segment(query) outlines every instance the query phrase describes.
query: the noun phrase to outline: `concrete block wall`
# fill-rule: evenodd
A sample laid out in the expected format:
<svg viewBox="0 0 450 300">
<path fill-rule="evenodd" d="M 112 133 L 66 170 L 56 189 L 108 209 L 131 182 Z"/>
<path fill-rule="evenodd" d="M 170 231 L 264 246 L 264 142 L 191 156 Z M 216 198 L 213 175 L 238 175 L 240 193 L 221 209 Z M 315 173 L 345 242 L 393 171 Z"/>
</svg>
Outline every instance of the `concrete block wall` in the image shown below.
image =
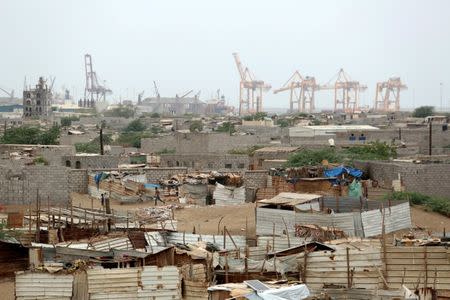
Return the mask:
<svg viewBox="0 0 450 300">
<path fill-rule="evenodd" d="M 9 168 L 4 166 L 0 168 L 0 201 L 4 204 L 27 204 L 30 202 L 35 203 L 37 196 L 38 191 L 39 196 L 43 203 L 47 203 L 47 198 L 51 203 L 58 204 L 67 204 L 69 200 L 69 168 L 54 166 L 34 165 L 32 166 L 24 166 L 17 168 Z"/>
<path fill-rule="evenodd" d="M 244 185 L 248 188 L 263 188 L 267 187 L 268 173 L 268 171 L 264 170 L 254 170 L 250 171 L 245 171 L 244 176 Z"/>
<path fill-rule="evenodd" d="M 12 152 L 21 152 L 25 149 L 33 149 L 30 151 L 33 157 L 41 156 L 48 161 L 49 165 L 57 166 L 61 166 L 61 157 L 68 155 L 75 155 L 75 150 L 74 146 L 68 145 L 29 145 L 7 144 L 0 144 L 0 154 L 2 158 L 9 158 L 9 154 Z"/>
<path fill-rule="evenodd" d="M 98 169 L 113 168 L 117 168 L 119 164 L 120 160 L 120 156 L 110 155 L 102 155 L 104 156 L 98 155 L 94 156 L 90 155 L 72 155 L 68 156 L 62 156 L 59 164 L 70 168 L 81 169 Z"/>
<path fill-rule="evenodd" d="M 158 183 L 158 181 L 163 180 L 169 179 L 172 176 L 179 174 L 187 174 L 189 169 L 181 167 L 177 167 L 179 168 L 146 168 L 145 171 L 146 176 L 149 183 Z"/>
<path fill-rule="evenodd" d="M 448 175 L 450 172 L 450 164 L 446 163 L 419 164 L 395 162 L 382 162 L 373 161 L 369 162 L 356 162 L 355 167 L 360 168 L 368 172 L 371 179 L 377 180 L 382 187 L 388 188 L 392 188 L 392 181 L 398 179 L 399 173 L 406 190 L 406 191 L 415 192 L 434 196 L 449 197 L 450 193 L 450 186 L 448 183 Z"/>
<path fill-rule="evenodd" d="M 148 153 L 153 153 L 161 151 L 165 149 L 174 150 L 176 154 L 199 153 L 226 153 L 232 149 L 241 148 L 246 148 L 255 145 L 266 145 L 270 143 L 272 139 L 268 136 L 248 135 L 231 136 L 227 133 L 175 133 L 177 134 L 155 138 L 145 138 L 141 140 L 141 151 Z"/>
<path fill-rule="evenodd" d="M 249 169 L 250 160 L 248 155 L 215 154 L 214 154 L 207 153 L 203 154 L 165 154 L 161 155 L 161 167 L 186 167 L 189 171 L 200 170 L 227 172 L 243 171 Z"/>
<path fill-rule="evenodd" d="M 69 192 L 86 193 L 87 193 L 88 189 L 88 171 L 85 169 L 70 169 L 68 175 L 69 188 Z"/>
</svg>

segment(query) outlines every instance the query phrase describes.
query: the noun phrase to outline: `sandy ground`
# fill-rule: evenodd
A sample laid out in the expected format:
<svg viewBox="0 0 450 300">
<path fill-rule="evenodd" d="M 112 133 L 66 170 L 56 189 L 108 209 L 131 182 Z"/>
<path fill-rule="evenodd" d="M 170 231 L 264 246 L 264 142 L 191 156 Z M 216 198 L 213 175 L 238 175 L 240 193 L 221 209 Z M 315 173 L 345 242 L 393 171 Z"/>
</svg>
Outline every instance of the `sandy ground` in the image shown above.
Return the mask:
<svg viewBox="0 0 450 300">
<path fill-rule="evenodd" d="M 219 221 L 221 227 L 226 226 L 231 233 L 245 235 L 246 227 L 247 223 L 248 233 L 250 237 L 255 236 L 255 204 L 247 204 L 232 206 L 205 206 L 205 207 L 186 205 L 181 205 L 175 202 L 167 201 L 166 204 L 173 204 L 182 207 L 174 210 L 175 217 L 178 221 L 178 227 L 180 231 L 192 232 L 195 226 L 196 233 L 209 234 L 217 234 Z M 445 226 L 447 232 L 450 231 L 450 218 L 444 216 L 437 213 L 425 211 L 422 207 L 414 206 L 411 208 L 412 224 L 433 232 L 442 232 Z M 88 195 L 84 194 L 72 193 L 73 205 L 88 208 L 101 208 L 101 204 L 99 200 L 92 200 Z M 154 202 L 149 202 L 134 204 L 122 204 L 113 200 L 111 206 L 114 210 L 125 213 L 128 211 L 131 212 L 140 208 L 154 206 Z M 5 211 L 15 211 L 29 208 L 22 206 L 8 206 Z M 162 206 L 162 203 L 157 204 Z"/>
<path fill-rule="evenodd" d="M 242 235 L 246 235 L 246 228 L 248 228 L 248 237 L 255 237 L 255 204 L 247 204 L 232 206 L 211 206 L 201 207 L 188 205 L 174 210 L 175 217 L 178 221 L 178 231 L 193 232 L 195 226 L 196 233 L 209 234 L 217 234 L 220 221 L 220 229 L 225 225 L 231 234 Z M 411 207 L 412 224 L 432 232 L 441 233 L 444 227 L 450 232 L 450 218 L 444 216 L 436 213 L 425 211 L 422 207 Z M 92 207 L 97 208 L 101 207 L 100 201 L 96 200 L 92 201 L 88 195 L 72 194 L 73 203 L 74 205 L 88 208 Z M 5 282 L 0 282 L 0 300 L 5 300 L 14 299 L 14 281 L 7 281 Z M 143 207 L 150 207 L 154 206 L 154 202 L 124 205 L 113 201 L 111 205 L 113 209 L 123 212 L 130 211 L 130 212 Z M 5 211 L 14 211 L 26 209 L 29 207 L 19 206 L 8 206 Z M 167 204 L 179 204 L 167 201 Z"/>
<path fill-rule="evenodd" d="M 0 284 L 0 300 L 13 300 L 15 299 L 14 294 L 14 278 L 13 280 L 12 278 L 5 281 L 1 281 Z"/>
</svg>

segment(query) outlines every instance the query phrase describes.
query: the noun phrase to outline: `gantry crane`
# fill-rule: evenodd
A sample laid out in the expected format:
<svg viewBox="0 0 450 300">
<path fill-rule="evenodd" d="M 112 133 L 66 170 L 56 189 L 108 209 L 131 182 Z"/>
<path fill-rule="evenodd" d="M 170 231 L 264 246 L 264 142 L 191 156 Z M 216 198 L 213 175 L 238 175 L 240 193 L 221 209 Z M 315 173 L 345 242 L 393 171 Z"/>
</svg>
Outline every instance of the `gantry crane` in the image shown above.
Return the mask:
<svg viewBox="0 0 450 300">
<path fill-rule="evenodd" d="M 240 78 L 239 103 L 239 115 L 249 114 L 257 112 L 262 112 L 263 95 L 263 91 L 268 91 L 272 86 L 268 84 L 261 80 L 255 80 L 251 73 L 247 67 L 244 68 L 239 58 L 238 53 L 233 53 L 234 58 L 239 72 Z"/>
<path fill-rule="evenodd" d="M 401 82 L 400 77 L 391 77 L 386 81 L 377 83 L 376 89 L 376 93 L 374 109 L 376 111 L 388 112 L 389 111 L 400 111 L 400 91 L 408 88 L 407 86 Z"/>
<path fill-rule="evenodd" d="M 359 98 L 360 92 L 367 90 L 367 86 L 361 84 L 357 81 L 353 81 L 347 73 L 341 68 L 337 74 L 326 84 L 319 87 L 320 90 L 334 90 L 334 112 L 340 111 L 348 113 L 354 112 L 359 110 Z M 334 84 L 330 84 L 334 78 L 336 78 Z"/>
<path fill-rule="evenodd" d="M 92 58 L 90 54 L 85 54 L 85 72 L 86 80 L 84 98 L 84 102 L 83 106 L 88 106 L 93 107 L 96 102 L 105 100 L 105 95 L 113 92 L 104 86 L 99 84 L 96 72 L 93 69 L 92 62 Z"/>
<path fill-rule="evenodd" d="M 319 87 L 316 83 L 315 78 L 308 76 L 304 77 L 298 72 L 300 71 L 295 71 L 294 73 L 282 87 L 278 89 L 274 90 L 274 94 L 285 91 L 290 90 L 290 112 L 294 112 L 294 104 L 297 104 L 297 112 L 313 112 L 315 108 L 315 92 Z"/>
</svg>

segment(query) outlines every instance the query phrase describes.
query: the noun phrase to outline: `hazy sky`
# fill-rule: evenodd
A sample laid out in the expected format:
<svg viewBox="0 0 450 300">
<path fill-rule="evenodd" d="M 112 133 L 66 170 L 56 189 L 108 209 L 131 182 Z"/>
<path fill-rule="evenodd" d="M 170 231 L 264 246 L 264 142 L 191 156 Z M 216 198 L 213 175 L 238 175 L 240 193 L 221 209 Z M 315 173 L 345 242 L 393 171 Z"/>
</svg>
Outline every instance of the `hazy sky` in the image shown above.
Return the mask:
<svg viewBox="0 0 450 300">
<path fill-rule="evenodd" d="M 368 89 L 362 96 L 363 104 L 373 104 L 376 82 L 384 80 L 391 76 L 399 76 L 410 87 L 402 96 L 402 108 L 426 104 L 440 106 L 439 83 L 443 82 L 444 106 L 450 107 L 450 1 L 379 1 L 263 1 L 259 0 L 195 1 L 148 1 L 42 0 L 36 1 L 14 0 L 0 0 L 0 87 L 16 90 L 16 95 L 21 95 L 24 77 L 34 85 L 39 75 L 56 76 L 55 88 L 60 89 L 63 85 L 75 91 L 75 97 L 81 97 L 84 87 L 84 54 L 89 53 L 93 56 L 94 68 L 101 80 L 105 80 L 114 93 L 111 98 L 131 98 L 144 89 L 147 97 L 153 95 L 153 80 L 157 81 L 162 96 L 171 96 L 192 89 L 202 91 L 201 99 L 208 99 L 219 87 L 231 103 L 237 105 L 239 76 L 231 52 L 239 52 L 243 63 L 260 79 L 264 80 L 276 88 L 282 85 L 297 68 L 304 75 L 315 76 L 320 83 L 326 83 L 342 66 L 352 78 L 368 85 Z M 265 95 L 265 106 L 288 107 L 288 93 L 274 95 L 271 91 Z M 318 92 L 317 107 L 332 106 L 332 95 L 328 92 Z"/>
</svg>

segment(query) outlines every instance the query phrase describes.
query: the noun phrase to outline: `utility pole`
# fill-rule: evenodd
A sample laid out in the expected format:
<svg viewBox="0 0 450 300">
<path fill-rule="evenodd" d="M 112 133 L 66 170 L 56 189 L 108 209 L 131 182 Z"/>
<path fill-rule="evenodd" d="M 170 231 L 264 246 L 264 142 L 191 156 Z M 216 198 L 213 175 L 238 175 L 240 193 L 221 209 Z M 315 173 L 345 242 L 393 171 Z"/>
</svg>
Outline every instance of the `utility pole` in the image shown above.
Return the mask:
<svg viewBox="0 0 450 300">
<path fill-rule="evenodd" d="M 431 156 L 432 154 L 432 118 L 430 118 L 429 121 L 429 144 L 428 155 Z"/>
<path fill-rule="evenodd" d="M 104 151 L 103 138 L 103 128 L 100 128 L 100 155 L 104 155 Z"/>
</svg>

